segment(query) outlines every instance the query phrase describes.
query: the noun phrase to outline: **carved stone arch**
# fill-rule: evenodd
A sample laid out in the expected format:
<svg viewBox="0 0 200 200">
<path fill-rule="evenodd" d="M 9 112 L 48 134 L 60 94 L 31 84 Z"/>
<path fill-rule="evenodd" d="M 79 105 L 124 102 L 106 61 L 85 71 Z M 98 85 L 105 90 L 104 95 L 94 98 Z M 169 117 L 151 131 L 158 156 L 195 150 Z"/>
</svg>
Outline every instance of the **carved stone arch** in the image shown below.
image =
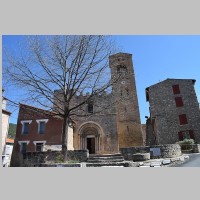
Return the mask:
<svg viewBox="0 0 200 200">
<path fill-rule="evenodd" d="M 103 129 L 101 127 L 98 123 L 91 121 L 87 121 L 89 122 L 85 122 L 79 127 L 78 132 L 80 140 L 80 149 L 87 149 L 88 147 L 88 141 L 91 140 L 87 138 L 95 138 L 93 139 L 95 142 L 95 153 L 98 153 L 100 150 L 100 141 L 102 137 L 103 133 Z"/>
</svg>

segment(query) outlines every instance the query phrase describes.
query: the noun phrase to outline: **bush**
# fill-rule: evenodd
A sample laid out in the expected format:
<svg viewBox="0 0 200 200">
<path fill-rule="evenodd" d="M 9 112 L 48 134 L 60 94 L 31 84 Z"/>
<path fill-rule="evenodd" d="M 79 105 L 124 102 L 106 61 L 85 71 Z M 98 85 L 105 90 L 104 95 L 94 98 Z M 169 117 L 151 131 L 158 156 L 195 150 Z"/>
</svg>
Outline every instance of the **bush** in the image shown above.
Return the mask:
<svg viewBox="0 0 200 200">
<path fill-rule="evenodd" d="M 64 159 L 63 160 L 63 156 L 64 155 L 60 154 L 58 155 L 57 155 L 55 159 L 55 163 L 63 163 Z"/>
<path fill-rule="evenodd" d="M 194 145 L 194 140 L 192 139 L 185 139 L 182 141 L 176 142 L 181 146 L 181 150 L 191 150 L 193 145 Z"/>
</svg>

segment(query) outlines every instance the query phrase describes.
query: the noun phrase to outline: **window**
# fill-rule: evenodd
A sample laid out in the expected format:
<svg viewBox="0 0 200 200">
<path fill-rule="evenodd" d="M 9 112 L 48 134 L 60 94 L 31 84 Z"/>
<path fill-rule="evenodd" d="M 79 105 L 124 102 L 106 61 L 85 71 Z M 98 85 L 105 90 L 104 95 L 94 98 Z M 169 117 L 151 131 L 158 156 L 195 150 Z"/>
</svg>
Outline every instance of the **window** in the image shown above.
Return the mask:
<svg viewBox="0 0 200 200">
<path fill-rule="evenodd" d="M 45 128 L 45 123 L 46 122 L 42 121 L 40 122 L 39 123 L 39 134 L 44 134 Z"/>
<path fill-rule="evenodd" d="M 183 140 L 183 136 L 182 131 L 180 132 L 178 132 L 179 140 L 182 141 Z"/>
<path fill-rule="evenodd" d="M 30 123 L 33 121 L 31 120 L 23 120 L 22 122 L 21 120 L 22 126 L 22 134 L 28 134 Z"/>
<path fill-rule="evenodd" d="M 29 124 L 30 123 L 25 122 L 27 123 L 22 124 L 24 125 L 23 128 L 23 134 L 28 134 Z"/>
<path fill-rule="evenodd" d="M 38 133 L 40 134 L 44 134 L 45 132 L 46 123 L 48 122 L 48 119 L 40 119 L 35 121 L 38 123 Z"/>
<path fill-rule="evenodd" d="M 117 71 L 118 75 L 120 73 L 126 74 L 128 72 L 127 67 L 123 65 L 119 65 L 118 67 L 117 65 Z"/>
<path fill-rule="evenodd" d="M 88 113 L 93 113 L 93 103 L 91 101 L 88 105 Z"/>
<path fill-rule="evenodd" d="M 22 153 L 26 153 L 27 145 L 27 143 L 21 143 L 21 151 Z"/>
<path fill-rule="evenodd" d="M 190 139 L 194 139 L 194 135 L 193 130 L 188 130 L 186 131 L 180 131 L 179 134 L 178 132 L 179 140 Z"/>
<path fill-rule="evenodd" d="M 179 115 L 180 126 L 181 125 L 188 124 L 188 123 L 187 119 L 186 114 L 181 114 L 183 115 Z"/>
<path fill-rule="evenodd" d="M 42 152 L 43 150 L 43 143 L 36 143 L 36 151 L 38 152 Z"/>
<path fill-rule="evenodd" d="M 20 146 L 20 152 L 22 153 L 26 153 L 27 149 L 27 145 L 28 145 L 30 141 L 18 141 L 18 143 Z"/>
<path fill-rule="evenodd" d="M 183 105 L 182 97 L 175 97 L 176 107 L 182 107 Z"/>
<path fill-rule="evenodd" d="M 33 143 L 35 146 L 35 151 L 38 152 L 42 152 L 45 144 L 46 144 L 46 141 L 33 141 Z"/>
<path fill-rule="evenodd" d="M 174 85 L 172 86 L 173 90 L 173 93 L 176 94 L 180 94 L 180 90 L 179 85 Z"/>
</svg>

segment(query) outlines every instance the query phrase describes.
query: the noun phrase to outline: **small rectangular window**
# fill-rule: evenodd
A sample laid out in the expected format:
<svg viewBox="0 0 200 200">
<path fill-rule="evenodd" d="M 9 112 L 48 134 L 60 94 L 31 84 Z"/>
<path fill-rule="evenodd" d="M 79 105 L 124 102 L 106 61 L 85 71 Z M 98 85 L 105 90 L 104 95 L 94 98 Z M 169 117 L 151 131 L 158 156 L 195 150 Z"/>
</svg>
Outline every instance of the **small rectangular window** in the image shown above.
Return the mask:
<svg viewBox="0 0 200 200">
<path fill-rule="evenodd" d="M 43 150 L 43 143 L 36 143 L 36 151 L 38 152 L 42 152 Z"/>
<path fill-rule="evenodd" d="M 176 94 L 180 94 L 180 90 L 179 85 L 174 85 L 172 86 L 173 90 L 173 93 Z"/>
<path fill-rule="evenodd" d="M 22 134 L 28 134 L 29 127 L 29 123 L 28 122 L 24 122 L 26 123 L 23 123 L 23 129 Z"/>
<path fill-rule="evenodd" d="M 196 140 L 195 139 L 194 135 L 193 130 L 191 130 L 189 131 L 190 139 Z"/>
<path fill-rule="evenodd" d="M 94 104 L 90 103 L 88 105 L 88 111 L 89 113 L 93 113 L 93 105 Z"/>
<path fill-rule="evenodd" d="M 182 107 L 183 105 L 182 97 L 175 97 L 176 107 Z"/>
<path fill-rule="evenodd" d="M 21 143 L 21 153 L 26 153 L 27 145 L 27 143 L 23 142 L 25 143 Z"/>
<path fill-rule="evenodd" d="M 183 134 L 181 130 L 178 134 L 180 142 L 181 141 L 183 140 Z"/>
<path fill-rule="evenodd" d="M 177 134 L 179 135 L 179 140 L 190 139 L 195 139 L 194 136 L 193 130 L 188 130 L 186 131 L 181 131 Z"/>
<path fill-rule="evenodd" d="M 183 115 L 179 115 L 180 126 L 181 125 L 188 124 L 188 123 L 187 119 L 186 114 L 181 114 Z"/>
<path fill-rule="evenodd" d="M 40 123 L 39 121 L 39 134 L 44 134 L 45 128 L 45 122 L 41 121 Z"/>
</svg>

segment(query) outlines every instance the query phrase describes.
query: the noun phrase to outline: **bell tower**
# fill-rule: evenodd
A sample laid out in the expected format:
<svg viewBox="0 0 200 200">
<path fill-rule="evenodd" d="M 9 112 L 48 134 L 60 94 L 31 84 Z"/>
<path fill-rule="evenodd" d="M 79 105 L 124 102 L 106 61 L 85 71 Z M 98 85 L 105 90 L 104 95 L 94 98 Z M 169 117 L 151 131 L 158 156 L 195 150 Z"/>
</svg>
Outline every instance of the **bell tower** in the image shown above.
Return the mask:
<svg viewBox="0 0 200 200">
<path fill-rule="evenodd" d="M 132 60 L 132 54 L 122 53 L 117 53 L 109 57 L 109 64 L 111 71 L 111 77 L 117 77 L 117 81 L 113 83 L 112 92 L 115 99 L 115 104 L 117 116 L 117 126 L 118 134 L 119 148 L 137 146 L 143 146 L 143 142 L 141 125 L 139 109 L 138 102 L 136 87 L 135 78 Z"/>
</svg>

